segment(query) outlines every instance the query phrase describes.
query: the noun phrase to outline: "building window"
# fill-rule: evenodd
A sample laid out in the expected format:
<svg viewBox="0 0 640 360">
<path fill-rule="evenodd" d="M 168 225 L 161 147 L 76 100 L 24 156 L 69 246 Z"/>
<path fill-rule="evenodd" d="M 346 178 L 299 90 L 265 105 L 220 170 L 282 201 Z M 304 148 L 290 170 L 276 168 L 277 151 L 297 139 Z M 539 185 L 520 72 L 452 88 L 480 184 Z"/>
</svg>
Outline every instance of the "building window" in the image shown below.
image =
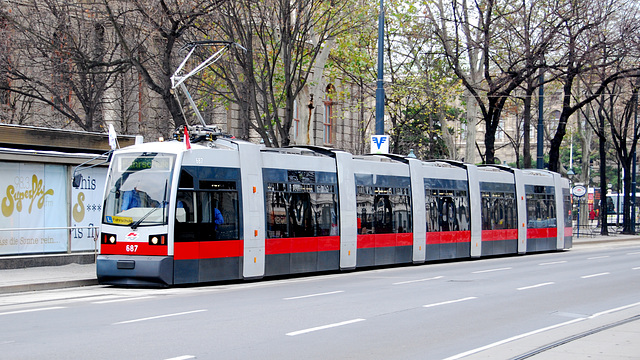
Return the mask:
<svg viewBox="0 0 640 360">
<path fill-rule="evenodd" d="M 331 84 L 326 87 L 326 99 L 324 103 L 325 109 L 324 107 L 323 128 L 323 140 L 325 144 L 332 144 L 334 139 L 333 140 L 333 135 L 335 120 L 334 103 L 333 99 L 335 98 L 335 88 Z"/>
<path fill-rule="evenodd" d="M 504 139 L 504 133 L 505 125 L 504 120 L 500 120 L 497 128 L 496 133 L 495 139 L 498 141 L 503 141 Z"/>
</svg>

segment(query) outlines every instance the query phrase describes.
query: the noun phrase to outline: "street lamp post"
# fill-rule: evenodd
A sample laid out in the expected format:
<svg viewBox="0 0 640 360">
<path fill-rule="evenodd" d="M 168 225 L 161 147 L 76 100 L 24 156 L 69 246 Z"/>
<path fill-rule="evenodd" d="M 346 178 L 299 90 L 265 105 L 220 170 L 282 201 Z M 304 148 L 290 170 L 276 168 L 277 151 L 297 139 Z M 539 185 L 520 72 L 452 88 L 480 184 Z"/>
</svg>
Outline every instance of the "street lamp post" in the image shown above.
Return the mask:
<svg viewBox="0 0 640 360">
<path fill-rule="evenodd" d="M 636 171 L 637 165 L 636 161 L 637 153 L 637 146 L 634 145 L 633 151 L 632 162 L 632 170 L 631 193 L 631 233 L 635 235 L 636 233 L 636 176 Z M 638 129 L 638 95 L 636 92 L 635 99 L 635 104 L 634 127 L 634 138 L 637 137 Z"/>
<path fill-rule="evenodd" d="M 378 135 L 384 135 L 384 106 L 385 94 L 383 84 L 383 76 L 384 42 L 384 0 L 380 0 L 380 8 L 378 34 L 378 59 L 376 99 L 376 111 L 375 134 Z"/>
</svg>

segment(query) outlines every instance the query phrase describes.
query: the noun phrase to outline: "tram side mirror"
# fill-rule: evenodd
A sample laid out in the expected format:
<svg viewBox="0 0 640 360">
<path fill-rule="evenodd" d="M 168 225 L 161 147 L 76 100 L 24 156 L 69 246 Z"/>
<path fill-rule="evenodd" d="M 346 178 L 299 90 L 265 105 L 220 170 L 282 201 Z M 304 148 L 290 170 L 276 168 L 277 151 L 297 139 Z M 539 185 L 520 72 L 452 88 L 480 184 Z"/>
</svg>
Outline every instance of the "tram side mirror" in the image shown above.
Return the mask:
<svg viewBox="0 0 640 360">
<path fill-rule="evenodd" d="M 83 176 L 79 173 L 75 173 L 73 177 L 73 184 L 72 184 L 74 188 L 79 188 L 82 182 L 83 178 Z"/>
</svg>

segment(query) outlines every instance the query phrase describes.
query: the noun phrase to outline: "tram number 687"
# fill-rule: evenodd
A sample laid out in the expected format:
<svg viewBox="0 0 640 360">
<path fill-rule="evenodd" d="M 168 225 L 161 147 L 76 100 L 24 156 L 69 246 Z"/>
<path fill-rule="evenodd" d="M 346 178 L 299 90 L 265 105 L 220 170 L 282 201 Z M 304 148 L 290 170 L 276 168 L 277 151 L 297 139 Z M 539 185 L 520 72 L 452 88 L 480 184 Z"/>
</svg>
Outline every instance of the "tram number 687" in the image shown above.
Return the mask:
<svg viewBox="0 0 640 360">
<path fill-rule="evenodd" d="M 126 245 L 126 251 L 129 252 L 137 252 L 138 246 L 139 245 Z"/>
</svg>

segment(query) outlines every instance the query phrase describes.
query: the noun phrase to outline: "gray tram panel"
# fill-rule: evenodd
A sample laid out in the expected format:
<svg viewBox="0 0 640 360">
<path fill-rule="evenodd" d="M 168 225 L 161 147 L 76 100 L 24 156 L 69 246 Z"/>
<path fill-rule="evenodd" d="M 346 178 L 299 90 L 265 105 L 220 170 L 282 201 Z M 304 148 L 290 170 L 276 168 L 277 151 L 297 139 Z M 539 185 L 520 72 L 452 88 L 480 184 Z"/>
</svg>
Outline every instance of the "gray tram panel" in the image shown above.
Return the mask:
<svg viewBox="0 0 640 360">
<path fill-rule="evenodd" d="M 524 195 L 524 207 L 525 229 L 528 229 L 529 224 L 526 220 L 527 216 L 526 197 L 526 185 L 550 187 L 554 187 L 555 185 L 553 172 L 547 170 L 533 169 L 529 169 L 527 170 L 519 170 L 522 174 L 522 192 Z M 528 239 L 525 232 L 525 240 L 524 249 L 522 250 L 519 243 L 519 253 L 553 250 L 555 249 L 557 240 L 551 242 L 552 238 L 534 239 Z M 557 227 L 557 220 L 556 222 L 556 229 Z"/>
<path fill-rule="evenodd" d="M 562 243 L 563 247 L 557 249 L 568 249 L 572 248 L 572 235 L 567 236 L 565 233 L 565 228 L 572 228 L 573 224 L 572 223 L 566 224 L 565 219 L 565 212 L 569 210 L 565 208 L 564 197 L 565 191 L 568 196 L 571 192 L 570 185 L 571 187 L 569 180 L 566 178 L 561 178 L 560 181 L 562 197 L 562 214 L 557 216 L 562 216 L 563 220 L 563 226 L 562 231 L 563 239 Z"/>
<path fill-rule="evenodd" d="M 412 262 L 417 263 L 426 261 L 426 222 L 425 199 L 424 180 L 422 162 L 416 159 L 408 159 L 410 175 L 411 187 L 412 209 L 413 239 Z"/>
<path fill-rule="evenodd" d="M 237 142 L 240 162 L 242 200 L 244 212 L 243 224 L 244 246 L 242 274 L 244 278 L 252 278 L 264 276 L 265 268 L 265 254 L 264 195 L 262 171 L 262 156 L 259 146 L 249 143 Z"/>
<path fill-rule="evenodd" d="M 526 253 L 527 247 L 527 231 L 528 227 L 527 220 L 527 207 L 526 203 L 525 180 L 523 171 L 516 169 L 514 171 L 516 186 L 516 200 L 517 208 L 518 230 L 518 253 L 522 254 Z"/>
<path fill-rule="evenodd" d="M 168 242 L 168 255 L 173 257 L 174 253 L 175 229 L 176 209 L 177 205 L 176 202 L 178 190 L 179 179 L 181 174 L 181 170 L 184 162 L 185 152 L 181 153 L 183 154 L 178 154 L 174 168 L 173 178 L 171 184 L 176 184 L 171 186 L 169 197 L 170 200 L 168 218 L 171 219 L 175 219 L 172 221 L 168 221 L 168 238 L 171 238 L 173 240 Z"/>
<path fill-rule="evenodd" d="M 356 267 L 357 253 L 357 227 L 356 188 L 352 154 L 340 151 L 334 151 L 337 169 L 338 189 L 340 212 L 339 210 L 340 230 L 340 269 L 351 269 Z"/>
<path fill-rule="evenodd" d="M 564 209 L 564 199 L 562 191 L 563 185 L 562 177 L 557 173 L 553 173 L 555 191 L 556 213 L 557 238 L 556 247 L 557 250 L 564 249 Z"/>
<path fill-rule="evenodd" d="M 479 178 L 480 176 L 479 183 L 489 183 L 513 185 L 515 190 L 515 175 L 514 171 L 515 169 L 502 166 L 492 166 L 490 165 L 481 167 Z M 481 253 L 484 255 L 495 255 L 511 253 L 517 253 L 517 238 L 513 244 L 510 240 L 488 241 L 483 241 Z M 513 194 L 515 195 L 517 200 L 517 194 Z M 482 190 L 483 186 L 480 187 Z"/>
<path fill-rule="evenodd" d="M 479 171 L 475 165 L 466 165 L 469 190 L 469 201 L 471 221 L 471 242 L 470 257 L 480 257 L 482 250 L 482 224 L 481 213 L 482 213 L 480 192 Z"/>
</svg>

